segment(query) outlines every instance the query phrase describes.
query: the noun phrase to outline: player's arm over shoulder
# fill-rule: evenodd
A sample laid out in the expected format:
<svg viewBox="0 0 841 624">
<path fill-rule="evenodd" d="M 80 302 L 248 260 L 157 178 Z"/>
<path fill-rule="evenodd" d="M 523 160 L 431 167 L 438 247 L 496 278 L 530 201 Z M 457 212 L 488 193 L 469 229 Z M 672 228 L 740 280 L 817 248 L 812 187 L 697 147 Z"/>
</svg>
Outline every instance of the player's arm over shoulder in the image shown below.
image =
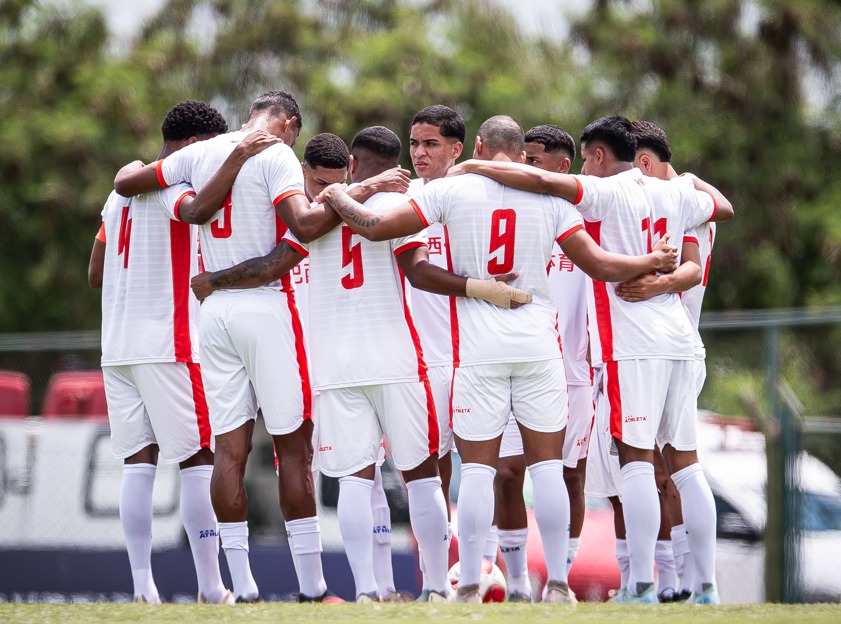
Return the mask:
<svg viewBox="0 0 841 624">
<path fill-rule="evenodd" d="M 714 207 L 712 216 L 709 221 L 719 222 L 731 219 L 735 215 L 734 208 L 730 201 L 714 186 L 692 174 L 687 173 L 679 177 L 689 177 L 691 180 L 695 189 L 707 193 L 713 200 Z"/>
<path fill-rule="evenodd" d="M 473 173 L 488 177 L 510 187 L 533 192 L 554 195 L 575 203 L 580 197 L 580 183 L 571 175 L 548 171 L 533 166 L 520 163 L 481 160 L 471 159 L 464 162 L 451 169 L 448 175 L 462 173 Z"/>
</svg>

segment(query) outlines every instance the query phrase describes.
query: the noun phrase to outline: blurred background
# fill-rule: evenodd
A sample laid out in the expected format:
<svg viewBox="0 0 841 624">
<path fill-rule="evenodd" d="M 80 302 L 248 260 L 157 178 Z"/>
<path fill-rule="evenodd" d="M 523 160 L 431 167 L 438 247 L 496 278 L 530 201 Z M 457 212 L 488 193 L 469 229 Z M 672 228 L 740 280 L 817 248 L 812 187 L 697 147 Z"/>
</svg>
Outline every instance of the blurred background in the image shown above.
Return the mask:
<svg viewBox="0 0 841 624">
<path fill-rule="evenodd" d="M 715 431 L 708 439 L 713 464 L 732 466 L 717 486 L 720 542 L 729 550 L 718 559 L 733 568 L 731 600 L 840 600 L 841 539 L 841 322 L 841 3 L 829 0 L 592 0 L 158 0 L 142 2 L 0 0 L 0 376 L 0 600 L 118 599 L 132 588 L 116 510 L 120 465 L 110 457 L 99 369 L 99 292 L 88 288 L 86 273 L 91 246 L 116 170 L 133 159 L 152 161 L 160 150 L 160 122 L 168 109 L 182 99 L 203 99 L 220 109 L 232 129 L 243 123 L 252 100 L 266 89 L 287 89 L 302 106 L 304 128 L 295 149 L 300 157 L 308 137 L 329 130 L 348 140 L 367 125 L 386 125 L 406 141 L 412 116 L 427 104 L 444 103 L 460 111 L 468 125 L 467 155 L 480 122 L 493 114 L 511 114 L 527 129 L 542 122 L 560 125 L 576 137 L 588 122 L 607 113 L 651 120 L 668 131 L 677 171 L 689 170 L 719 186 L 737 208 L 737 218 L 718 229 L 702 321 L 709 375 L 700 401 Z M 267 567 L 289 559 L 279 515 L 269 442 L 260 438 L 249 471 L 254 542 L 265 544 Z M 160 469 L 156 489 L 156 557 L 195 585 L 189 567 L 178 568 L 185 548 L 177 513 L 177 475 Z M 405 585 L 415 583 L 402 487 L 395 475 L 391 487 L 398 550 L 406 555 Z M 341 546 L 326 520 L 325 543 L 341 569 Z M 588 538 L 595 549 L 613 553 L 610 534 Z M 320 493 L 324 517 L 335 504 L 328 480 Z M 195 593 L 159 582 L 163 594 Z M 292 591 L 278 580 L 271 592 Z"/>
</svg>

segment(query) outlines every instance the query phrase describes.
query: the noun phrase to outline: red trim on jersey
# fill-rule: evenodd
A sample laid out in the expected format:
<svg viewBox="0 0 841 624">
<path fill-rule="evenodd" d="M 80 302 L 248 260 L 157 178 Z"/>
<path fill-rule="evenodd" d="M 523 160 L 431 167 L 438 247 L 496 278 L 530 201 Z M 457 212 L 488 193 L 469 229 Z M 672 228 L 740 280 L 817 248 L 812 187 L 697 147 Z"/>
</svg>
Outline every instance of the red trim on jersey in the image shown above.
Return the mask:
<svg viewBox="0 0 841 624">
<path fill-rule="evenodd" d="M 295 195 L 304 195 L 304 191 L 295 189 L 286 192 L 274 199 L 273 204 L 276 207 L 283 201 L 288 198 Z"/>
<path fill-rule="evenodd" d="M 437 413 L 431 386 L 429 379 L 423 381 L 427 402 L 427 407 L 428 443 L 429 455 L 439 452 L 440 438 L 438 423 Z"/>
<path fill-rule="evenodd" d="M 296 357 L 299 369 L 299 374 L 301 379 L 303 398 L 303 419 L 307 420 L 311 419 L 312 413 L 312 390 L 310 380 L 306 349 L 304 341 L 304 333 L 300 315 L 295 302 L 294 290 L 290 290 L 285 293 L 290 314 L 295 343 Z M 285 277 L 291 288 L 291 282 L 287 273 Z"/>
<path fill-rule="evenodd" d="M 555 317 L 555 329 L 557 336 L 559 349 L 563 357 L 563 350 L 562 339 L 559 330 L 559 320 L 558 322 L 559 316 L 556 310 Z"/>
<path fill-rule="evenodd" d="M 174 218 L 178 221 L 183 221 L 180 217 L 180 206 L 183 199 L 189 196 L 194 196 L 197 194 L 193 191 L 185 191 L 176 201 L 174 207 Z"/>
<path fill-rule="evenodd" d="M 605 362 L 607 383 L 606 394 L 609 401 L 610 412 L 609 416 L 610 430 L 612 436 L 621 441 L 622 439 L 622 407 L 620 386 L 618 376 L 618 362 L 614 361 Z"/>
<path fill-rule="evenodd" d="M 106 232 L 104 223 L 101 223 L 100 227 L 95 237 L 95 240 L 97 240 L 103 243 L 106 243 Z"/>
<path fill-rule="evenodd" d="M 460 365 L 459 342 L 459 331 L 456 297 L 449 297 L 450 311 L 450 321 L 451 335 L 453 354 L 453 367 L 457 369 Z M 449 242 L 448 228 L 444 225 L 443 229 L 444 233 L 444 241 L 446 252 L 447 269 L 451 272 L 453 271 L 453 265 Z"/>
<path fill-rule="evenodd" d="M 702 282 L 702 286 L 705 287 L 707 286 L 710 268 L 711 261 L 712 251 L 714 244 L 714 232 L 712 226 L 710 226 L 709 230 L 710 250 L 706 260 Z"/>
<path fill-rule="evenodd" d="M 708 193 L 712 199 L 713 203 L 713 211 L 710 217 L 707 221 L 708 222 L 712 222 L 714 219 L 717 213 L 718 208 L 717 203 L 715 199 L 711 193 Z"/>
<path fill-rule="evenodd" d="M 609 296 L 606 283 L 592 279 L 596 318 L 601 349 L 601 358 L 604 363 L 613 359 L 613 332 Z M 596 243 L 600 245 L 600 232 L 601 222 L 585 221 L 585 228 Z"/>
<path fill-rule="evenodd" d="M 583 186 L 578 178 L 573 178 L 577 184 L 578 190 L 576 197 L 572 203 L 577 206 L 582 200 L 584 191 Z"/>
<path fill-rule="evenodd" d="M 418 365 L 418 375 L 419 381 L 428 381 L 428 368 L 423 357 L 423 353 L 420 338 L 414 323 L 406 295 L 405 283 L 406 279 L 404 274 L 398 265 L 398 271 L 400 279 L 400 287 L 402 291 L 402 299 L 404 312 L 404 316 L 410 335 L 415 348 Z"/>
<path fill-rule="evenodd" d="M 190 331 L 190 318 L 189 314 L 191 291 L 190 287 L 191 255 L 191 228 L 189 224 L 170 220 L 170 246 L 172 273 L 173 311 L 173 335 L 175 359 L 178 362 L 192 362 L 192 349 Z"/>
<path fill-rule="evenodd" d="M 170 185 L 167 183 L 163 174 L 162 167 L 163 160 L 158 160 L 155 164 L 155 169 L 158 181 L 162 189 L 167 189 Z"/>
<path fill-rule="evenodd" d="M 394 252 L 395 257 L 411 249 L 423 246 L 428 246 L 424 243 L 419 241 L 414 241 L 407 243 L 398 248 Z"/>
<path fill-rule="evenodd" d="M 412 207 L 420 219 L 422 223 L 424 228 L 429 227 L 429 224 L 421 209 L 417 203 L 414 199 L 409 199 L 409 203 Z"/>
<path fill-rule="evenodd" d="M 683 241 L 683 243 L 690 243 L 699 244 L 699 242 L 697 238 L 693 236 L 684 236 Z"/>
<path fill-rule="evenodd" d="M 576 232 L 584 229 L 584 224 L 578 224 L 571 228 L 559 236 L 556 240 L 559 245 L 568 237 Z"/>
<path fill-rule="evenodd" d="M 283 241 L 293 248 L 294 250 L 305 258 L 308 257 L 309 253 L 305 248 L 298 243 L 288 238 L 284 238 Z"/>
<path fill-rule="evenodd" d="M 209 418 L 209 413 L 202 381 L 200 367 L 198 363 L 188 362 L 186 365 L 188 369 L 191 381 L 196 418 L 200 439 L 200 448 L 211 448 L 211 428 Z"/>
</svg>

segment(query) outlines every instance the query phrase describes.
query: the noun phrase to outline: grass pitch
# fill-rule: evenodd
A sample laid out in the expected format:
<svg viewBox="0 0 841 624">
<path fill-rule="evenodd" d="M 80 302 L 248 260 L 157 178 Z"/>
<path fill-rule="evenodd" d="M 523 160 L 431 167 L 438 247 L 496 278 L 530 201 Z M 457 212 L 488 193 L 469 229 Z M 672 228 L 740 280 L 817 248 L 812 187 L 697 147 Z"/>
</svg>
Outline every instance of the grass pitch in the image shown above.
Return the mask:
<svg viewBox="0 0 841 624">
<path fill-rule="evenodd" d="M 544 622 L 571 624 L 618 621 L 624 624 L 695 624 L 712 621 L 716 624 L 749 624 L 756 621 L 765 624 L 838 624 L 841 620 L 841 605 L 775 605 L 771 604 L 703 607 L 682 604 L 672 605 L 618 605 L 599 603 L 584 603 L 575 608 L 551 605 L 495 604 L 478 606 L 464 605 L 383 604 L 379 605 L 297 605 L 281 603 L 230 606 L 169 604 L 159 606 L 99 603 L 72 605 L 34 605 L 0 604 L 0 622 L 7 623 L 83 624 L 109 622 L 131 623 L 144 622 L 188 624 L 194 622 L 205 624 L 219 622 L 266 623 L 313 622 L 351 622 L 403 624 L 428 624 L 432 619 L 438 624 L 479 621 L 491 624 L 504 624 Z"/>
</svg>

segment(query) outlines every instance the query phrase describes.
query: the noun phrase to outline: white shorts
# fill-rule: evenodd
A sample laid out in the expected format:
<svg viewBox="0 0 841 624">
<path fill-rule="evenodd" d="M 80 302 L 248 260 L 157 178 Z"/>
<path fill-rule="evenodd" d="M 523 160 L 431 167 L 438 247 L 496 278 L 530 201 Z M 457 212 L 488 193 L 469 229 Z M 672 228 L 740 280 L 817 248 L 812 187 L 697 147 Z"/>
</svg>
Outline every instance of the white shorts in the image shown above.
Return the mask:
<svg viewBox="0 0 841 624">
<path fill-rule="evenodd" d="M 563 452 L 563 464 L 570 468 L 575 468 L 579 461 L 587 457 L 590 441 L 590 436 L 594 418 L 593 388 L 589 385 L 569 385 L 567 389 L 569 397 L 569 420 L 566 430 Z"/>
<path fill-rule="evenodd" d="M 453 379 L 453 367 L 449 365 L 429 367 L 428 375 L 435 403 L 439 426 L 439 458 L 452 451 L 455 447 L 454 436 L 450 421 L 450 396 Z"/>
<path fill-rule="evenodd" d="M 126 459 L 152 443 L 160 447 L 160 456 L 165 463 L 178 463 L 190 458 L 203 448 L 214 448 L 199 364 L 178 362 L 140 364 L 102 367 L 109 415 L 113 453 L 117 459 Z"/>
<path fill-rule="evenodd" d="M 609 404 L 606 397 L 597 391 L 595 402 L 595 414 L 587 458 L 584 490 L 586 495 L 602 498 L 621 496 L 621 478 L 619 458 L 612 440 L 609 417 L 610 413 Z"/>
<path fill-rule="evenodd" d="M 394 466 L 401 471 L 413 469 L 438 451 L 438 423 L 429 382 L 421 381 L 346 388 L 320 390 L 316 419 L 319 431 L 319 463 L 322 474 L 334 477 L 351 475 L 379 461 L 384 437 Z"/>
<path fill-rule="evenodd" d="M 565 373 L 562 358 L 528 362 L 474 365 L 456 368 L 454 372 L 452 398 L 452 420 L 454 433 L 464 440 L 475 441 L 491 440 L 501 436 L 512 412 L 517 420 L 529 429 L 539 432 L 556 432 L 565 428 L 568 418 L 568 403 Z"/>
<path fill-rule="evenodd" d="M 509 418 L 502 435 L 499 458 L 523 455 L 524 451 L 522 436 L 515 418 L 512 412 Z"/>
<path fill-rule="evenodd" d="M 214 435 L 228 433 L 256 417 L 258 405 L 262 412 L 267 431 L 274 436 L 294 432 L 306 418 L 310 418 L 312 397 L 308 364 L 301 322 L 293 299 L 285 293 L 261 289 L 237 292 L 216 291 L 202 303 L 200 327 L 202 370 Z"/>
<path fill-rule="evenodd" d="M 677 450 L 696 450 L 696 423 L 695 360 L 638 359 L 604 363 L 604 388 L 610 411 L 610 427 L 612 435 L 632 447 L 643 449 L 653 449 L 655 443 L 662 447 L 669 443 Z"/>
<path fill-rule="evenodd" d="M 698 360 L 695 360 L 695 373 L 696 395 L 697 398 L 703 389 L 707 376 L 705 359 Z"/>
</svg>

